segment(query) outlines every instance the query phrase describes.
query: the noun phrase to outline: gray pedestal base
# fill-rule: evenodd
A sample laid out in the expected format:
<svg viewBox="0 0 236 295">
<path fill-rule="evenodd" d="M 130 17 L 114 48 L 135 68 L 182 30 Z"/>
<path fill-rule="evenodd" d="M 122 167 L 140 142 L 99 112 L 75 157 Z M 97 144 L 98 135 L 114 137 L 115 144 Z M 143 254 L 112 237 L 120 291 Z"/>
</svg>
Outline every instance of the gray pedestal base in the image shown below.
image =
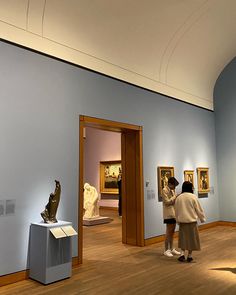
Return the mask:
<svg viewBox="0 0 236 295">
<path fill-rule="evenodd" d="M 29 277 L 42 283 L 47 284 L 70 277 L 72 270 L 72 254 L 71 237 L 65 237 L 56 239 L 50 231 L 51 228 L 67 226 L 68 225 L 72 225 L 72 222 L 58 221 L 58 223 L 49 224 L 41 223 L 35 223 L 31 224 L 30 233 L 30 244 Z"/>
</svg>

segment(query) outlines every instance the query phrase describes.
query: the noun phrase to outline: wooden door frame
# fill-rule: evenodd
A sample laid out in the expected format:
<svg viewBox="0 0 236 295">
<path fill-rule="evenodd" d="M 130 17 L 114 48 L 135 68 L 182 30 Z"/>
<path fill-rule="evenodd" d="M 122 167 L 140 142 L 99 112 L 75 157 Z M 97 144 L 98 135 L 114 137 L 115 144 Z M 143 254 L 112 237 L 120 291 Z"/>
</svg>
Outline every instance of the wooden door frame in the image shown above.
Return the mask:
<svg viewBox="0 0 236 295">
<path fill-rule="evenodd" d="M 144 246 L 144 203 L 143 180 L 143 168 L 142 145 L 142 127 L 140 126 L 96 118 L 82 115 L 80 115 L 79 138 L 79 185 L 78 192 L 79 196 L 78 221 L 78 263 L 81 264 L 83 260 L 83 196 L 84 174 L 84 127 L 91 127 L 103 130 L 117 132 L 121 133 L 123 135 L 128 132 L 137 134 L 136 138 L 137 138 L 136 142 L 139 156 L 135 156 L 137 170 L 135 174 L 136 180 L 136 213 L 135 211 L 136 217 L 136 246 Z M 126 232 L 126 212 L 122 212 L 123 217 L 122 220 L 122 242 L 127 243 L 125 238 Z M 123 182 L 122 183 L 122 194 L 125 193 Z M 122 166 L 126 163 L 123 163 L 124 159 L 122 159 Z M 121 153 L 124 153 L 124 149 L 123 147 Z M 123 205 L 121 206 L 125 209 Z"/>
</svg>

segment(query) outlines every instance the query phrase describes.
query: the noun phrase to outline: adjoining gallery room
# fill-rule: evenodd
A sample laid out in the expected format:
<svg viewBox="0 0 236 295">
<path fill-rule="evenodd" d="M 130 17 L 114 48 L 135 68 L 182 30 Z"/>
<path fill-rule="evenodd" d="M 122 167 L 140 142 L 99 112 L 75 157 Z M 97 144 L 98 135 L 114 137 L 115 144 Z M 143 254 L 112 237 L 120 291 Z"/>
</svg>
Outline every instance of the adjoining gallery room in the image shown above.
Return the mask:
<svg viewBox="0 0 236 295">
<path fill-rule="evenodd" d="M 121 159 L 121 133 L 102 130 L 96 128 L 84 127 L 83 134 L 84 156 L 84 185 L 83 216 L 83 258 L 86 262 L 91 260 L 96 263 L 100 260 L 105 260 L 110 254 L 111 258 L 115 253 L 116 244 L 119 248 L 122 241 L 122 210 L 121 187 L 122 182 Z"/>
<path fill-rule="evenodd" d="M 234 187 L 236 160 L 236 36 L 235 32 L 236 0 L 164 1 L 89 1 L 43 0 L 13 1 L 1 0 L 0 5 L 0 160 L 0 295 L 22 294 L 97 295 L 135 294 L 166 295 L 182 294 L 191 295 L 236 295 L 236 196 Z"/>
</svg>

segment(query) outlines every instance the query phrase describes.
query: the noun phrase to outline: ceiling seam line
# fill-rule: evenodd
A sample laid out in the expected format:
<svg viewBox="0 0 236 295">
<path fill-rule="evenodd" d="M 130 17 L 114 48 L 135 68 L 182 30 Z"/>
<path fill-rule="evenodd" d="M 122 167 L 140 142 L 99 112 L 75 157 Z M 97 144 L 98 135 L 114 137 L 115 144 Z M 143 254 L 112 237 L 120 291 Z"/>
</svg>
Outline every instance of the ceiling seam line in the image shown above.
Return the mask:
<svg viewBox="0 0 236 295">
<path fill-rule="evenodd" d="M 208 12 L 208 8 L 206 11 L 202 12 L 202 14 L 187 28 L 186 29 L 178 39 L 176 42 L 175 46 L 174 47 L 171 51 L 171 53 L 168 60 L 166 67 L 165 74 L 165 80 L 167 84 L 167 74 L 170 62 L 171 59 L 180 41 L 183 37 L 193 26 L 194 25 L 198 22 L 201 17 L 202 19 L 202 17 L 206 12 L 207 10 Z"/>
</svg>

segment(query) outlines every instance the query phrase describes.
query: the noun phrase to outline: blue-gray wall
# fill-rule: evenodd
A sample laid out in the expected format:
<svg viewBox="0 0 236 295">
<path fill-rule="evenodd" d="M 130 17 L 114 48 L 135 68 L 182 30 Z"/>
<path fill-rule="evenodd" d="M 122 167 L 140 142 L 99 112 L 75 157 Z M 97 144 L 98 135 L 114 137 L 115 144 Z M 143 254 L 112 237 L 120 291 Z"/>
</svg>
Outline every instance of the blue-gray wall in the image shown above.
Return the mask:
<svg viewBox="0 0 236 295">
<path fill-rule="evenodd" d="M 215 114 L 216 130 L 216 134 L 218 170 L 220 204 L 220 219 L 227 221 L 236 221 L 236 191 L 234 186 L 235 182 L 236 164 L 236 58 L 233 59 L 223 71 L 217 80 L 214 91 Z"/>
<path fill-rule="evenodd" d="M 26 268 L 27 260 L 29 229 L 30 223 L 40 221 L 40 214 L 48 200 L 48 196 L 54 189 L 54 179 L 60 179 L 62 186 L 62 194 L 58 215 L 58 219 L 70 221 L 77 227 L 78 197 L 78 156 L 79 114 L 134 124 L 143 125 L 143 141 L 144 181 L 150 181 L 149 187 L 145 189 L 145 238 L 153 237 L 164 233 L 165 229 L 162 220 L 162 206 L 157 197 L 157 166 L 175 166 L 175 176 L 182 182 L 184 169 L 195 169 L 199 167 L 210 167 L 210 184 L 212 191 L 207 198 L 199 199 L 206 212 L 207 222 L 219 220 L 217 184 L 214 113 L 165 97 L 41 55 L 1 42 L 0 49 L 0 132 L 1 139 L 0 150 L 0 200 L 12 199 L 16 201 L 16 215 L 0 217 L 0 275 L 19 271 Z M 155 192 L 155 198 L 148 198 L 147 189 Z M 76 238 L 73 245 L 73 255 L 77 255 Z"/>
</svg>

